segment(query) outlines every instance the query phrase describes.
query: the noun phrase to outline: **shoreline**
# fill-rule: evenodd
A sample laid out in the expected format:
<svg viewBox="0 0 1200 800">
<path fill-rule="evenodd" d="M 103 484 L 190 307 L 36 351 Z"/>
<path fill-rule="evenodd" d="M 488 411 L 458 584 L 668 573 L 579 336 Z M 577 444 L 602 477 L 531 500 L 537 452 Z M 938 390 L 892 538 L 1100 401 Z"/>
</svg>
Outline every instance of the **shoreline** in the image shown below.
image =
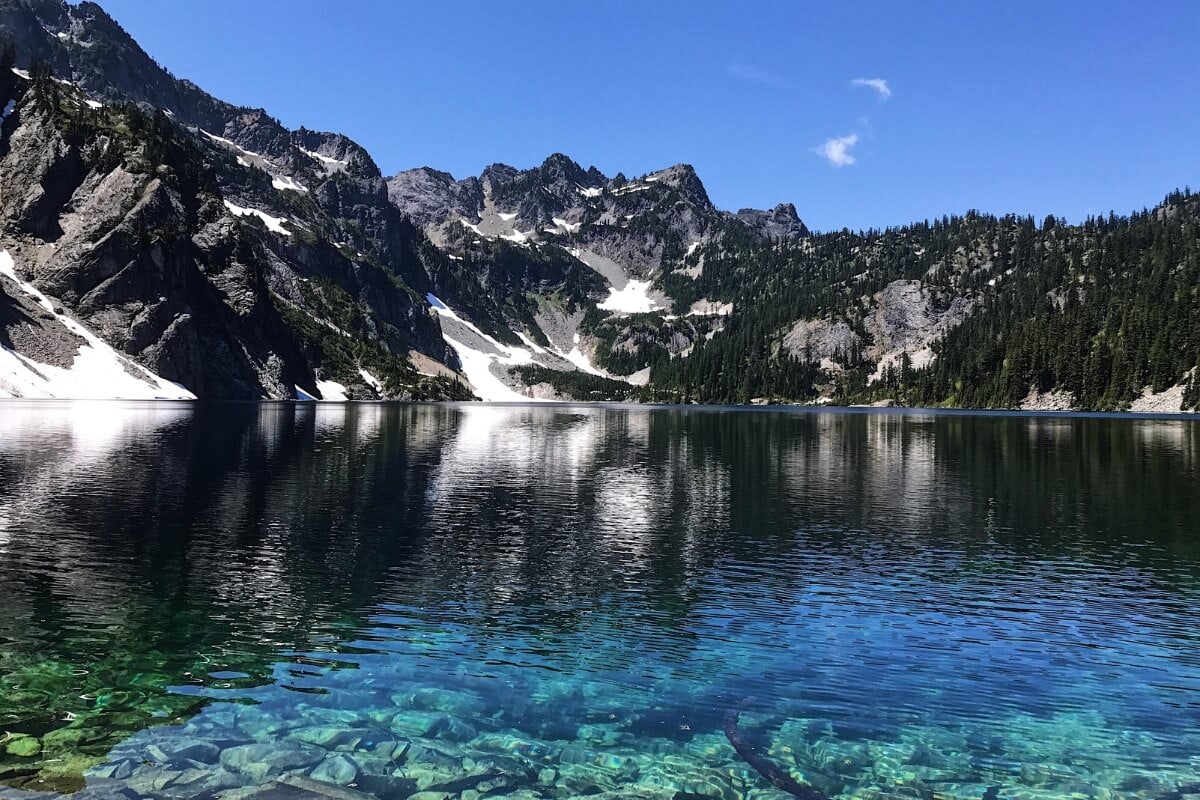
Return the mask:
<svg viewBox="0 0 1200 800">
<path fill-rule="evenodd" d="M 0 413 L 7 407 L 26 405 L 51 405 L 100 404 L 194 406 L 248 405 L 270 405 L 304 407 L 386 406 L 390 405 L 423 406 L 518 408 L 545 409 L 568 408 L 721 412 L 909 416 L 982 416 L 1005 417 L 1200 421 L 1200 413 L 1195 411 L 1151 412 L 1080 410 L 975 408 L 807 404 L 692 404 L 554 400 L 505 401 L 403 400 L 362 400 L 228 399 L 216 400 L 172 398 L 0 398 Z"/>
</svg>

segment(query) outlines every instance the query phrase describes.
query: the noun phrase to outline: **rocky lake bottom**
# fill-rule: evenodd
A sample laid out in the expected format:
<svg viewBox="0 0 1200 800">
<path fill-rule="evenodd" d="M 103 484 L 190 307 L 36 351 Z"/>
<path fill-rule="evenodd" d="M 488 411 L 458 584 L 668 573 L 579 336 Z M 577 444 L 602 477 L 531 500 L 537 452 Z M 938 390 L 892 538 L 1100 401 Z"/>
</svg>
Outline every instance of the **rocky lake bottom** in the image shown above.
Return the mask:
<svg viewBox="0 0 1200 800">
<path fill-rule="evenodd" d="M 403 800 L 578 797 L 748 800 L 791 797 L 736 750 L 729 729 L 812 797 L 982 800 L 1072 798 L 1172 800 L 1200 792 L 1200 425 L 1174 420 L 571 407 L 359 405 L 344 406 L 13 403 L 0 414 L 0 798 L 313 798 Z"/>
</svg>

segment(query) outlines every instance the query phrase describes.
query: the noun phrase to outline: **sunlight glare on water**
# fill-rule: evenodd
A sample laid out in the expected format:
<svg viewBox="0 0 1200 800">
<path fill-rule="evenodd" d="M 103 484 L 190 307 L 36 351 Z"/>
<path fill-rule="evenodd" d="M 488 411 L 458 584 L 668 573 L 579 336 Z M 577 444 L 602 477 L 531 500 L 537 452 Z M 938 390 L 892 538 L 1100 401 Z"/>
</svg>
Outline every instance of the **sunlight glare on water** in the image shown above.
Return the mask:
<svg viewBox="0 0 1200 800">
<path fill-rule="evenodd" d="M 736 711 L 738 730 L 770 763 L 828 797 L 867 798 L 1161 798 L 1200 779 L 1200 482 L 1200 427 L 1187 421 L 1105 418 L 515 406 L 56 404 L 12 403 L 0 407 L 0 780 L 0 796 L 79 791 L 152 797 L 351 796 L 337 791 L 391 798 L 569 797 L 764 798 L 785 796 L 734 750 L 723 727 Z"/>
</svg>

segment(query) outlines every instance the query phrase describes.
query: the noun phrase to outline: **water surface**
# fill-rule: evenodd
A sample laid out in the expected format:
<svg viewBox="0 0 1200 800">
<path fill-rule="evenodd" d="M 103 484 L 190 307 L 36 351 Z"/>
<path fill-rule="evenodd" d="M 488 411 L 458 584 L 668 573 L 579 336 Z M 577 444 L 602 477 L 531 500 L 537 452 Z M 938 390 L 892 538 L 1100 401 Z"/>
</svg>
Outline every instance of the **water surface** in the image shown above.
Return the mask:
<svg viewBox="0 0 1200 800">
<path fill-rule="evenodd" d="M 740 730 L 773 762 L 832 798 L 979 798 L 995 786 L 1001 798 L 1159 798 L 1200 778 L 1200 425 L 1178 420 L 880 413 L 808 413 L 585 407 L 90 404 L 10 403 L 0 406 L 0 769 L 0 793 L 82 791 L 100 797 L 376 796 L 386 800 L 503 797 L 783 798 L 728 745 L 721 722 L 740 708 Z"/>
</svg>

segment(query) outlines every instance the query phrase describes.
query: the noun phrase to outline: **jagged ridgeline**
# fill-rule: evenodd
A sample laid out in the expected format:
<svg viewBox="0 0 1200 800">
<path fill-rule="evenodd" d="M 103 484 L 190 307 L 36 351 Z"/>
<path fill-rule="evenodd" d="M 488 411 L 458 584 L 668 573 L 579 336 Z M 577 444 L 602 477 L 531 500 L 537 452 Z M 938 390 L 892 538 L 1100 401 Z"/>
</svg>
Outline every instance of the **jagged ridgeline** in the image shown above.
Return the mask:
<svg viewBox="0 0 1200 800">
<path fill-rule="evenodd" d="M 1185 410 L 1200 402 L 1196 234 L 1199 201 L 1189 192 L 1172 194 L 1156 209 L 1069 225 L 1062 220 L 968 214 L 882 231 L 812 233 L 791 204 L 729 213 L 715 207 L 693 168 L 683 164 L 636 177 L 606 175 L 557 153 L 532 170 L 496 164 L 465 180 L 425 167 L 385 177 L 367 152 L 345 135 L 284 128 L 263 110 L 230 106 L 161 68 L 98 5 L 50 0 L 0 0 L 0 35 L 7 47 L 0 79 L 0 290 L 0 394 L 9 396 L 378 399 L 561 399 L 723 402 L 885 403 L 1012 408 Z"/>
<path fill-rule="evenodd" d="M 426 264 L 441 257 L 387 199 L 382 177 L 367 154 L 343 136 L 286 130 L 262 112 L 231 107 L 164 73 L 97 5 L 4 1 L 0 6 L 0 36 L 6 37 L 6 62 L 0 73 L 0 103 L 6 111 L 0 139 L 1 240 L 10 279 L 3 283 L 4 346 L 11 356 L 0 370 L 0 391 L 15 396 L 198 396 L 202 398 L 470 398 L 424 296 L 432 288 Z M 119 380 L 134 371 L 140 380 Z"/>
</svg>

